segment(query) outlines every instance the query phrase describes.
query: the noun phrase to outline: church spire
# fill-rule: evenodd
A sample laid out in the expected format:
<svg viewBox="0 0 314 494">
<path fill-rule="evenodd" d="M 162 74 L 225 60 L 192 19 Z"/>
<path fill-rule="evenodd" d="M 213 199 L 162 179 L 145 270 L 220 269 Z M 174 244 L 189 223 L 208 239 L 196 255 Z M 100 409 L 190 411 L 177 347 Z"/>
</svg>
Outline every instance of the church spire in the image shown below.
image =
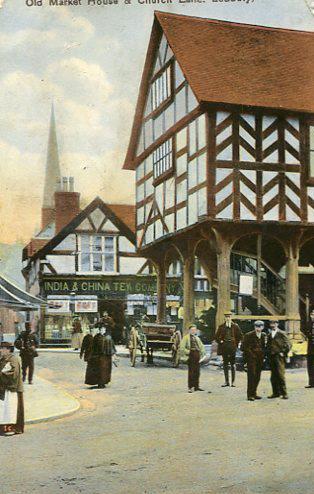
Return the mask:
<svg viewBox="0 0 314 494">
<path fill-rule="evenodd" d="M 54 106 L 52 102 L 51 112 L 50 125 L 47 154 L 46 168 L 45 175 L 44 193 L 43 200 L 43 208 L 54 208 L 54 193 L 56 190 L 56 185 L 61 179 L 59 160 L 58 145 L 57 140 L 55 119 L 54 110 Z"/>
</svg>

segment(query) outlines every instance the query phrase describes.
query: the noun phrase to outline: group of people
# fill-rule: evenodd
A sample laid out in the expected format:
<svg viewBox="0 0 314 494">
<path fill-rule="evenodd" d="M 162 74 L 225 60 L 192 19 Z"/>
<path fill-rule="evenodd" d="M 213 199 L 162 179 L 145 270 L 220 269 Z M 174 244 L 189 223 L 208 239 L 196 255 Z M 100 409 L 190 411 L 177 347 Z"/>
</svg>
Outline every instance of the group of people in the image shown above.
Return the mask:
<svg viewBox="0 0 314 494">
<path fill-rule="evenodd" d="M 226 312 L 224 323 L 217 328 L 215 339 L 218 345 L 217 354 L 222 356 L 225 382 L 221 387 L 235 387 L 236 367 L 236 353 L 238 348 L 242 348 L 244 361 L 247 366 L 247 400 L 252 401 L 261 399 L 257 392 L 265 357 L 267 356 L 270 368 L 272 392 L 267 398 L 273 399 L 280 397 L 284 399 L 288 399 L 285 377 L 285 364 L 286 358 L 291 348 L 291 344 L 285 332 L 279 329 L 279 321 L 271 320 L 269 324 L 270 330 L 267 335 L 264 331 L 264 323 L 261 319 L 254 322 L 254 329 L 243 336 L 241 329 L 231 318 L 231 312 Z M 188 334 L 183 337 L 180 347 L 182 354 L 188 357 L 188 392 L 203 391 L 199 384 L 201 362 L 205 355 L 205 348 L 201 340 L 197 335 L 197 329 L 195 325 L 191 325 Z M 313 356 L 311 363 L 314 372 L 314 327 L 312 333 Z M 314 386 L 314 376 L 310 387 Z M 312 325 L 314 326 L 314 311 Z M 229 368 L 231 372 L 230 377 Z"/>
<path fill-rule="evenodd" d="M 266 335 L 263 320 L 256 320 L 252 330 L 243 335 L 239 326 L 233 321 L 230 312 L 225 312 L 225 322 L 217 328 L 215 339 L 218 345 L 217 353 L 222 356 L 225 381 L 223 387 L 235 387 L 236 369 L 236 349 L 241 348 L 247 368 L 247 399 L 251 401 L 260 400 L 257 390 L 266 356 L 270 367 L 272 392 L 267 398 L 277 398 L 288 399 L 285 377 L 285 362 L 291 347 L 290 341 L 284 331 L 280 330 L 278 321 L 272 319 L 269 323 L 270 329 Z M 20 358 L 13 354 L 14 346 L 4 340 L 0 344 L 0 433 L 9 434 L 22 434 L 24 429 L 23 381 L 27 379 L 29 384 L 33 384 L 34 366 L 34 359 L 37 355 L 38 340 L 35 334 L 31 332 L 30 324 L 26 322 L 25 329 L 16 339 L 14 345 L 20 352 Z M 111 334 L 113 321 L 106 312 L 84 338 L 81 345 L 80 356 L 87 364 L 84 384 L 104 389 L 111 380 L 112 363 L 115 363 L 116 349 Z M 182 339 L 180 331 L 176 331 L 173 336 L 173 349 L 177 357 L 179 349 L 181 355 L 188 358 L 188 392 L 203 391 L 200 385 L 200 366 L 206 355 L 205 348 L 197 333 L 197 327 L 192 324 L 189 328 L 189 332 Z M 303 330 L 308 342 L 307 362 L 309 382 L 306 388 L 314 388 L 314 310 L 312 310 L 308 324 Z M 138 329 L 134 326 L 130 331 L 129 345 L 131 365 L 135 367 L 136 349 L 145 347 Z M 178 366 L 179 360 L 175 360 L 174 365 Z"/>
<path fill-rule="evenodd" d="M 92 327 L 90 328 L 90 332 L 84 336 L 80 351 L 80 358 L 84 360 L 87 363 L 85 376 L 85 384 L 99 388 L 103 390 L 111 380 L 112 366 L 112 362 L 116 363 L 116 349 L 111 334 L 113 326 L 112 318 L 106 313 L 104 313 L 102 318 Z"/>
</svg>

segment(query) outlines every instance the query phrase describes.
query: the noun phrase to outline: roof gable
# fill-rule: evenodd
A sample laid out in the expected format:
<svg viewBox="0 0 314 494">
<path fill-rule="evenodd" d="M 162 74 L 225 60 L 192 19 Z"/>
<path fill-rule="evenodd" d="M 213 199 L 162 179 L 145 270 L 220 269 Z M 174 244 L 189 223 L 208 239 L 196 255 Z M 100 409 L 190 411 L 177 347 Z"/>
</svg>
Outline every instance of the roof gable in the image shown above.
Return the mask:
<svg viewBox="0 0 314 494">
<path fill-rule="evenodd" d="M 199 102 L 269 108 L 272 109 L 314 113 L 314 67 L 312 61 L 314 57 L 314 33 L 309 32 L 235 23 L 160 12 L 155 12 L 155 18 L 145 61 L 130 141 L 124 165 L 124 169 L 132 169 L 150 79 L 154 69 L 154 65 L 159 44 L 164 34 L 188 83 Z"/>
<path fill-rule="evenodd" d="M 105 231 L 103 229 L 108 221 L 112 224 L 115 229 L 127 238 L 134 246 L 136 241 L 135 236 L 135 207 L 131 205 L 106 204 L 98 196 L 83 210 L 73 219 L 54 237 L 32 256 L 33 260 L 51 253 L 54 248 L 58 245 L 70 234 L 78 230 L 80 231 L 82 224 L 87 231 L 87 225 L 89 225 L 88 233 L 95 233 L 98 231 Z M 101 211 L 104 219 L 97 229 L 93 223 L 92 213 L 98 209 Z"/>
</svg>

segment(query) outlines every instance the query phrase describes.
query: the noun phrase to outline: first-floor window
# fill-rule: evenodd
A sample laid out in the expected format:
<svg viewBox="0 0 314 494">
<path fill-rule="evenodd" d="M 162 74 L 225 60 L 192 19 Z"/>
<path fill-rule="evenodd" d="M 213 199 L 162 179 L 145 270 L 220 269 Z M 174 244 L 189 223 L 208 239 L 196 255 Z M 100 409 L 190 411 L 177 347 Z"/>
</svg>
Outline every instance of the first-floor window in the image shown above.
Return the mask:
<svg viewBox="0 0 314 494">
<path fill-rule="evenodd" d="M 106 235 L 97 235 L 81 234 L 78 239 L 78 265 L 79 271 L 86 272 L 111 272 L 115 271 L 115 237 Z"/>
<path fill-rule="evenodd" d="M 153 161 L 154 179 L 156 179 L 165 173 L 173 168 L 172 144 L 172 139 L 169 139 L 156 149 L 153 153 Z"/>
</svg>

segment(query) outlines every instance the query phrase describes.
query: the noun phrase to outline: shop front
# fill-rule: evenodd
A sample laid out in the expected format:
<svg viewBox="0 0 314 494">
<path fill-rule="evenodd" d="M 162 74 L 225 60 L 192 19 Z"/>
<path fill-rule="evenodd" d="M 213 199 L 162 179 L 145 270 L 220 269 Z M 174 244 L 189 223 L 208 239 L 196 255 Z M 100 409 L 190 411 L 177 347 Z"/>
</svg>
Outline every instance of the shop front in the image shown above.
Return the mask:
<svg viewBox="0 0 314 494">
<path fill-rule="evenodd" d="M 113 332 L 113 336 L 116 342 L 125 340 L 127 326 L 132 323 L 141 321 L 145 315 L 151 321 L 156 320 L 157 308 L 157 292 L 156 277 L 147 275 L 102 275 L 98 277 L 92 276 L 56 276 L 44 275 L 41 281 L 41 295 L 47 302 L 47 306 L 42 313 L 41 340 L 43 344 L 67 344 L 70 340 L 73 320 L 79 317 L 84 333 L 88 332 L 90 327 L 106 312 L 113 318 L 115 325 Z M 182 285 L 180 277 L 168 279 L 167 284 L 167 302 L 170 319 L 177 319 L 178 310 L 182 301 Z"/>
</svg>

